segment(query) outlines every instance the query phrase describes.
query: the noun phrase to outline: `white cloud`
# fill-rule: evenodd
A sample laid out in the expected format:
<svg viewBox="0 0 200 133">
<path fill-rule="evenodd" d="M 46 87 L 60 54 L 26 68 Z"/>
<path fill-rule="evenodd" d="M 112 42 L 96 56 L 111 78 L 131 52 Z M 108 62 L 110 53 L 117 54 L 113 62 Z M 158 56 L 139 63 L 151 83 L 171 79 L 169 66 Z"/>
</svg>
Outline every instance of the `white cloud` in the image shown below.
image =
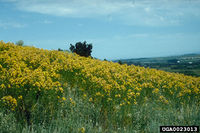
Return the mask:
<svg viewBox="0 0 200 133">
<path fill-rule="evenodd" d="M 177 25 L 189 17 L 198 17 L 199 19 L 200 13 L 200 1 L 196 0 L 9 0 L 9 2 L 14 2 L 18 9 L 25 11 L 51 15 L 57 16 L 72 17 L 81 17 L 94 18 L 105 17 L 111 21 L 122 21 L 127 24 L 134 25 L 160 26 L 167 25 Z"/>
<path fill-rule="evenodd" d="M 15 22 L 5 22 L 0 20 L 0 28 L 7 29 L 11 27 L 14 28 L 23 28 L 27 25 L 19 23 Z"/>
<path fill-rule="evenodd" d="M 107 15 L 118 12 L 119 11 L 131 6 L 131 2 L 129 1 L 123 2 L 119 1 L 107 0 L 70 0 L 72 1 L 64 0 L 59 0 L 55 1 L 51 0 L 42 1 L 42 2 L 39 0 L 28 1 L 20 0 L 15 4 L 17 5 L 19 9 L 27 11 L 53 15 L 60 16 L 80 17 L 92 17 L 102 15 Z"/>
</svg>

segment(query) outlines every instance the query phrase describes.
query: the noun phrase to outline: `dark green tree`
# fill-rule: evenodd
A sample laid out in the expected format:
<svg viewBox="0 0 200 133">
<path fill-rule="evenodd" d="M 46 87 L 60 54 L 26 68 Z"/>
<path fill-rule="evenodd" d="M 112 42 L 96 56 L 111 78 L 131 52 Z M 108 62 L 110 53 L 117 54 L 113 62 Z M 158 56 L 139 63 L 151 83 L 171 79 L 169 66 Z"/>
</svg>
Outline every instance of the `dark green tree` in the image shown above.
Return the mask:
<svg viewBox="0 0 200 133">
<path fill-rule="evenodd" d="M 77 54 L 81 56 L 87 57 L 91 56 L 92 49 L 92 47 L 93 49 L 92 44 L 87 44 L 87 43 L 85 40 L 82 44 L 82 42 L 77 42 L 75 45 L 75 46 L 71 44 L 70 45 L 70 51 Z"/>
<path fill-rule="evenodd" d="M 58 47 L 58 51 L 63 51 L 63 49 L 59 48 Z"/>
<path fill-rule="evenodd" d="M 121 60 L 118 61 L 118 62 L 121 66 L 123 64 Z"/>
</svg>

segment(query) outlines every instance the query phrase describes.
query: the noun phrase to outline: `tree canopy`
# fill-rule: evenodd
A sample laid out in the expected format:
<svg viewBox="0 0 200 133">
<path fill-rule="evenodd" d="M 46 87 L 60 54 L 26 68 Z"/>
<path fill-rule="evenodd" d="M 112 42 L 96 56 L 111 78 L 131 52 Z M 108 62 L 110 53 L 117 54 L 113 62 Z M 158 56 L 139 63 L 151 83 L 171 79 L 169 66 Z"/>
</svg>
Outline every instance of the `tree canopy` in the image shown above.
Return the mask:
<svg viewBox="0 0 200 133">
<path fill-rule="evenodd" d="M 93 49 L 92 44 L 87 44 L 87 42 L 85 41 L 83 42 L 78 42 L 74 45 L 70 44 L 70 51 L 77 54 L 81 56 L 87 57 L 91 56 L 92 49 L 92 47 Z"/>
</svg>

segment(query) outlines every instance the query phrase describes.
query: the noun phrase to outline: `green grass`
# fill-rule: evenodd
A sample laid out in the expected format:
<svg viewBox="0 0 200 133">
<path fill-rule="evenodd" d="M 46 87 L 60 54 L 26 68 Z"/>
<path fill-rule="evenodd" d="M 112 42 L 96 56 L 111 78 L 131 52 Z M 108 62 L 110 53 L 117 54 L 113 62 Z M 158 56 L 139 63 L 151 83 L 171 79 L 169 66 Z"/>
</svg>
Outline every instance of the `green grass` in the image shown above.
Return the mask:
<svg viewBox="0 0 200 133">
<path fill-rule="evenodd" d="M 66 104 L 58 109 L 55 117 L 50 120 L 46 118 L 44 114 L 40 114 L 40 112 L 32 112 L 32 124 L 28 126 L 16 120 L 14 114 L 11 112 L 7 112 L 4 110 L 0 110 L 0 132 L 3 133 L 73 133 L 82 132 L 85 128 L 85 132 L 92 133 L 98 133 L 105 132 L 109 133 L 114 132 L 119 133 L 123 132 L 132 133 L 154 133 L 159 132 L 159 126 L 168 125 L 177 125 L 175 126 L 183 125 L 188 126 L 195 125 L 200 126 L 200 110 L 199 105 L 189 104 L 191 105 L 179 105 L 181 106 L 159 104 L 150 99 L 148 103 L 132 106 L 130 107 L 128 113 L 127 110 L 119 107 L 115 107 L 119 110 L 115 113 L 111 112 L 102 112 L 102 105 L 95 105 L 82 99 L 79 95 L 79 91 L 68 89 L 68 93 L 67 98 L 71 98 L 76 102 L 73 104 L 68 100 Z M 42 107 L 42 105 L 38 105 L 38 107 Z"/>
</svg>

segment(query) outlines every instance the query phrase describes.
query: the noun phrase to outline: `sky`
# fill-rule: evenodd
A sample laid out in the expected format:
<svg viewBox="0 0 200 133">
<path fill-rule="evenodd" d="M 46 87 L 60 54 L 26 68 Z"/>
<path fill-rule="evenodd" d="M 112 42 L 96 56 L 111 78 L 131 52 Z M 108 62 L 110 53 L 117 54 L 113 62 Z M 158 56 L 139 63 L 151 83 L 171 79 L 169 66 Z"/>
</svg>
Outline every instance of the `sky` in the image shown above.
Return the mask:
<svg viewBox="0 0 200 133">
<path fill-rule="evenodd" d="M 60 48 L 63 49 L 68 50 L 71 44 L 86 41 L 93 44 L 92 56 L 101 59 L 109 59 L 107 60 L 119 59 L 166 56 L 177 55 L 192 53 L 200 53 L 200 0 L 0 0 L 0 40 L 7 42 L 16 42 L 19 40 L 23 40 L 25 45 L 28 45 L 51 50 Z"/>
</svg>

